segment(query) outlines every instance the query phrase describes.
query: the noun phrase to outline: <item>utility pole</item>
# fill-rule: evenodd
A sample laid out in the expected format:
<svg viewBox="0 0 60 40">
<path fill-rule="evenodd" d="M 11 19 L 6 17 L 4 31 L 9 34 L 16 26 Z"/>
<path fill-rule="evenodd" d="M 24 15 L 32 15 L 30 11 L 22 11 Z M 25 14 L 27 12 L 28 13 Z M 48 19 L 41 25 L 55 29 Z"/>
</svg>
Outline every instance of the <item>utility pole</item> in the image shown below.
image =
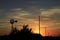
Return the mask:
<svg viewBox="0 0 60 40">
<path fill-rule="evenodd" d="M 45 37 L 46 35 L 46 26 L 45 28 Z"/>
<path fill-rule="evenodd" d="M 40 33 L 40 15 L 39 17 L 39 35 Z"/>
<path fill-rule="evenodd" d="M 49 37 L 49 33 L 48 31 L 48 35 Z"/>
</svg>

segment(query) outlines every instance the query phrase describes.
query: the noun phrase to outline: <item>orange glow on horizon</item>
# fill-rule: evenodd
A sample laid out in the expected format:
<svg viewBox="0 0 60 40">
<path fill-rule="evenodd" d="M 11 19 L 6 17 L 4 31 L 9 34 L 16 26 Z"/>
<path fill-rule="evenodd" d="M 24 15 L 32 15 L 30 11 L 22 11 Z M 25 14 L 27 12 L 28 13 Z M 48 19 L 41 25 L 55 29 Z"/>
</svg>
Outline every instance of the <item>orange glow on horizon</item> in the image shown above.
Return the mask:
<svg viewBox="0 0 60 40">
<path fill-rule="evenodd" d="M 40 33 L 42 36 L 54 36 L 58 34 L 56 33 L 55 32 L 53 29 L 47 28 L 46 30 L 46 34 L 45 31 L 45 26 L 47 25 L 40 25 Z M 34 33 L 39 34 L 39 27 L 36 23 L 35 25 L 29 25 L 29 28 L 32 28 L 32 33 Z M 18 29 L 23 28 L 19 26 Z"/>
<path fill-rule="evenodd" d="M 43 36 L 45 36 L 45 30 L 42 28 L 40 28 L 40 34 Z M 39 34 L 39 29 L 38 28 L 34 30 L 33 28 L 33 33 Z"/>
</svg>

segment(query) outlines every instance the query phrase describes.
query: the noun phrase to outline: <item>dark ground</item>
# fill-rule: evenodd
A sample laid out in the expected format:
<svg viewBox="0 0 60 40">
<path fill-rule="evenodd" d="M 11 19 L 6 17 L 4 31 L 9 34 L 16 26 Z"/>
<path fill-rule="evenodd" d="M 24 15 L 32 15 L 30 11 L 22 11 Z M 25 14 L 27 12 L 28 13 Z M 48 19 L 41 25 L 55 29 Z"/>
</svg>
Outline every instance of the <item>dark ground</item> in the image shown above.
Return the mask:
<svg viewBox="0 0 60 40">
<path fill-rule="evenodd" d="M 23 29 L 19 31 L 15 28 L 13 29 L 9 35 L 6 35 L 0 36 L 0 40 L 59 40 L 60 38 L 60 36 L 56 37 L 49 36 L 43 37 L 42 35 L 38 34 L 33 34 L 31 31 L 31 29 L 28 29 L 26 25 L 24 28 L 23 26 Z"/>
</svg>

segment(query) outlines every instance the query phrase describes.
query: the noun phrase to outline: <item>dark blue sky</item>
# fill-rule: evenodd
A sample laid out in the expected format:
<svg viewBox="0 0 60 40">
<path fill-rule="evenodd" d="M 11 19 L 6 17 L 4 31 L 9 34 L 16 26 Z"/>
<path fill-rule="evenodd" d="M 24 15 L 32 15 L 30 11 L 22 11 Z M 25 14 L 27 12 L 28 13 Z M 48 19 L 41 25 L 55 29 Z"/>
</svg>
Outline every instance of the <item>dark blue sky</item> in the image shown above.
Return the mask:
<svg viewBox="0 0 60 40">
<path fill-rule="evenodd" d="M 30 12 L 32 14 L 37 14 L 35 13 L 39 14 L 35 11 L 38 10 L 43 9 L 47 10 L 46 9 L 59 8 L 60 8 L 60 0 L 0 0 L 0 8 L 1 12 L 0 13 L 0 17 L 4 18 L 4 17 L 9 16 L 7 15 L 11 13 L 9 13 L 11 9 L 15 9 L 20 8 L 24 11 Z"/>
<path fill-rule="evenodd" d="M 28 8 L 33 6 L 39 8 L 46 8 L 59 7 L 60 5 L 60 0 L 0 0 L 0 9 L 4 9 L 5 7 L 5 9 L 18 8 Z"/>
</svg>

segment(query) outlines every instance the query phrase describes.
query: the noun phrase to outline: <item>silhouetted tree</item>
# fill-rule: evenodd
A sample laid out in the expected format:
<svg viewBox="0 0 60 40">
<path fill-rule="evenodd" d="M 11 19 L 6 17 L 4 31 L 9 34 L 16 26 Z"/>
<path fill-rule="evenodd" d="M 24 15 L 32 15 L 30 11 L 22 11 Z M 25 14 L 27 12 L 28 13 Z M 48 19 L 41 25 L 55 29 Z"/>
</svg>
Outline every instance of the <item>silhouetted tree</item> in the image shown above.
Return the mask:
<svg viewBox="0 0 60 40">
<path fill-rule="evenodd" d="M 23 29 L 20 31 L 26 33 L 31 33 L 32 29 L 30 29 L 29 30 L 28 25 L 23 25 Z"/>
</svg>

